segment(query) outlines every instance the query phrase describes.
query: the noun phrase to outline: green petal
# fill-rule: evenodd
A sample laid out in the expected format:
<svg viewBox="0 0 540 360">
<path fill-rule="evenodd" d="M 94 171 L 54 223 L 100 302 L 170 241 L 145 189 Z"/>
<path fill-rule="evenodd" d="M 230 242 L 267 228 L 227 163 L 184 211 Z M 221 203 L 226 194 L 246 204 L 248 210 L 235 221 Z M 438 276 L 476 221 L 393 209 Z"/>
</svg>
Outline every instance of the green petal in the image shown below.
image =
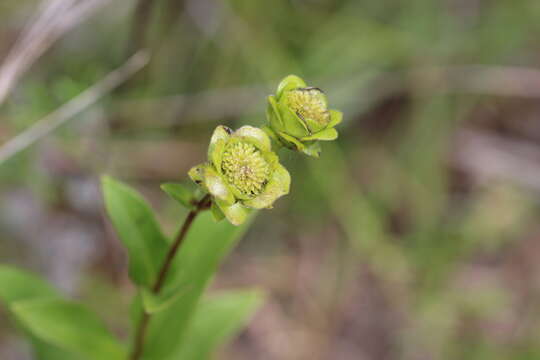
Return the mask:
<svg viewBox="0 0 540 360">
<path fill-rule="evenodd" d="M 282 120 L 284 125 L 284 132 L 298 138 L 304 137 L 309 135 L 309 131 L 307 128 L 305 123 L 299 118 L 297 114 L 292 111 L 287 105 L 283 103 L 279 103 L 278 106 L 282 116 Z"/>
<path fill-rule="evenodd" d="M 204 170 L 207 165 L 208 164 L 200 164 L 198 165 L 193 167 L 189 170 L 188 174 L 189 176 L 195 183 L 200 184 L 203 182 L 204 178 Z"/>
<path fill-rule="evenodd" d="M 278 132 L 279 136 L 289 143 L 292 143 L 294 147 L 296 147 L 297 150 L 302 151 L 304 150 L 304 145 L 299 140 L 294 137 L 282 132 Z"/>
<path fill-rule="evenodd" d="M 221 175 L 221 166 L 223 153 L 225 149 L 225 147 L 228 141 L 223 139 L 218 139 L 215 144 L 209 147 L 209 159 L 214 166 Z"/>
<path fill-rule="evenodd" d="M 230 222 L 234 225 L 240 225 L 245 222 L 246 219 L 249 214 L 249 209 L 245 208 L 240 202 L 230 205 L 223 202 L 217 199 L 217 204 L 229 222 Z"/>
<path fill-rule="evenodd" d="M 305 154 L 312 157 L 318 158 L 320 155 L 321 151 L 321 147 L 319 142 L 318 141 L 314 141 L 305 146 L 305 148 L 301 151 Z"/>
<path fill-rule="evenodd" d="M 316 88 L 319 92 L 319 97 L 325 105 L 325 108 L 328 108 L 328 99 L 325 93 L 320 88 Z"/>
<path fill-rule="evenodd" d="M 277 164 L 271 179 L 261 194 L 254 198 L 243 202 L 246 206 L 257 209 L 266 208 L 271 208 L 274 201 L 280 197 L 289 193 L 291 179 L 288 171 L 281 164 Z"/>
<path fill-rule="evenodd" d="M 279 164 L 279 158 L 277 154 L 275 152 L 271 151 L 263 154 L 262 154 L 267 163 L 273 168 L 275 166 Z"/>
<path fill-rule="evenodd" d="M 266 152 L 271 150 L 271 143 L 270 139 L 266 133 L 262 129 L 251 126 L 243 126 L 234 132 L 233 136 L 242 138 L 251 142 L 261 150 Z"/>
<path fill-rule="evenodd" d="M 208 150 L 208 156 L 210 160 L 215 147 L 219 141 L 223 141 L 228 139 L 229 138 L 232 131 L 231 129 L 223 125 L 218 125 L 220 126 L 217 126 L 213 133 L 211 138 L 210 143 Z"/>
<path fill-rule="evenodd" d="M 274 96 L 270 95 L 268 98 L 268 103 L 266 112 L 267 118 L 268 121 L 273 128 L 278 131 L 282 131 L 283 129 L 283 122 L 281 118 L 276 100 Z"/>
<path fill-rule="evenodd" d="M 329 126 L 325 123 L 321 123 L 315 120 L 308 118 L 304 120 L 311 133 L 316 133 L 322 131 L 322 130 L 327 128 Z"/>
<path fill-rule="evenodd" d="M 274 151 L 277 151 L 283 147 L 283 145 L 279 137 L 273 129 L 267 126 L 263 126 L 262 129 L 268 135 L 271 140 Z"/>
<path fill-rule="evenodd" d="M 297 88 L 301 88 L 306 87 L 306 84 L 303 79 L 295 75 L 290 75 L 286 77 L 279 83 L 276 94 L 276 97 L 279 99 L 283 93 L 283 92 L 291 90 Z"/>
<path fill-rule="evenodd" d="M 301 139 L 302 141 L 317 140 L 329 141 L 334 140 L 338 137 L 338 132 L 333 128 L 328 128 L 326 129 L 321 131 L 311 136 L 305 137 Z"/>
<path fill-rule="evenodd" d="M 343 113 L 339 111 L 335 110 L 329 110 L 330 114 L 330 121 L 328 125 L 326 126 L 329 128 L 335 127 L 337 125 L 342 122 L 343 117 Z"/>
<path fill-rule="evenodd" d="M 231 136 L 229 135 L 233 132 L 232 131 L 231 129 L 223 125 L 218 125 L 220 126 L 217 126 L 212 135 L 210 142 L 211 145 L 216 143 L 219 140 L 225 140 Z"/>
<path fill-rule="evenodd" d="M 223 180 L 212 167 L 209 166 L 204 169 L 204 182 L 210 194 L 216 198 L 221 200 L 228 204 L 232 204 L 235 200 L 234 196 L 226 184 Z"/>
<path fill-rule="evenodd" d="M 225 216 L 224 214 L 217 204 L 213 201 L 211 205 L 211 212 L 215 221 L 218 222 L 222 220 Z"/>
</svg>

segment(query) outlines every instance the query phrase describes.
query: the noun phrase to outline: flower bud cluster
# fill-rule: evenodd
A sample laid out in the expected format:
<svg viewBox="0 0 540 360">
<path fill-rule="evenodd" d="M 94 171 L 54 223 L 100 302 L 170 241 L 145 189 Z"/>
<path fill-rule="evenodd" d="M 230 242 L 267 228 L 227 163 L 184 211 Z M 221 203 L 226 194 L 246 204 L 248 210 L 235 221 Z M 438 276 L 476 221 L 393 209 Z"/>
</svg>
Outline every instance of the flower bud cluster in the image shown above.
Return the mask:
<svg viewBox="0 0 540 360">
<path fill-rule="evenodd" d="M 192 168 L 189 172 L 190 178 L 212 197 L 212 212 L 217 221 L 225 218 L 234 225 L 239 225 L 244 222 L 252 209 L 270 208 L 279 197 L 288 194 L 291 180 L 289 172 L 279 161 L 279 157 L 274 150 L 283 147 L 301 152 L 318 158 L 320 151 L 319 140 L 327 141 L 336 139 L 338 135 L 334 127 L 341 122 L 342 116 L 341 112 L 328 109 L 327 98 L 319 88 L 307 86 L 301 78 L 291 75 L 281 81 L 275 95 L 269 95 L 267 113 L 268 125 L 262 129 L 250 126 L 244 126 L 235 131 L 223 125 L 218 126 L 211 137 L 208 153 L 208 161 Z"/>
</svg>

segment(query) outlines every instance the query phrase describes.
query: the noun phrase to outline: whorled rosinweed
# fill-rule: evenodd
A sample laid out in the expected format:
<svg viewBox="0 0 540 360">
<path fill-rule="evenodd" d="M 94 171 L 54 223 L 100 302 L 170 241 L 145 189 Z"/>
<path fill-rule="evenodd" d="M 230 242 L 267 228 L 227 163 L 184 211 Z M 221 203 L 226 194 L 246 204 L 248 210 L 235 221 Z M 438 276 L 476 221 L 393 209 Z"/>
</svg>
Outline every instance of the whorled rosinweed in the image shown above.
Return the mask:
<svg viewBox="0 0 540 360">
<path fill-rule="evenodd" d="M 194 167 L 189 172 L 190 178 L 212 196 L 212 211 L 216 219 L 219 220 L 225 217 L 233 224 L 238 225 L 244 222 L 251 209 L 270 208 L 276 199 L 288 193 L 290 185 L 290 176 L 288 172 L 279 162 L 279 158 L 272 150 L 270 137 L 262 130 L 251 126 L 244 126 L 233 132 L 230 128 L 220 125 L 215 130 L 212 136 L 208 151 L 208 162 Z"/>
<path fill-rule="evenodd" d="M 264 129 L 276 142 L 290 149 L 299 151 L 311 156 L 318 157 L 320 153 L 319 140 L 325 141 L 334 140 L 339 136 L 334 127 L 342 121 L 342 112 L 328 109 L 327 98 L 321 89 L 307 86 L 304 80 L 294 75 L 289 75 L 280 82 L 275 95 L 270 95 L 268 98 L 267 117 L 270 125 Z"/>
</svg>

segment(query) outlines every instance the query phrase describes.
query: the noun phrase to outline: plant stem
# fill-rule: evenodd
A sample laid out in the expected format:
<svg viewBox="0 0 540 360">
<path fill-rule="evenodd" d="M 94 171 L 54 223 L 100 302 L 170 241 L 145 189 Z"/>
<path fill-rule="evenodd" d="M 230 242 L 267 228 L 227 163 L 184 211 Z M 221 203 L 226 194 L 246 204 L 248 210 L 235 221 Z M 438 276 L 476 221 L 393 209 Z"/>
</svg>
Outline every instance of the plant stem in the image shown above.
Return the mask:
<svg viewBox="0 0 540 360">
<path fill-rule="evenodd" d="M 157 278 L 151 289 L 154 294 L 159 294 L 165 282 L 168 273 L 173 262 L 175 256 L 184 240 L 186 235 L 195 219 L 200 212 L 209 208 L 211 203 L 210 196 L 206 194 L 196 205 L 195 209 L 191 210 L 187 216 L 174 242 L 170 248 L 161 267 Z M 136 330 L 133 350 L 129 358 L 131 360 L 138 360 L 142 356 L 147 329 L 151 319 L 151 314 L 143 310 L 143 314 Z"/>
</svg>

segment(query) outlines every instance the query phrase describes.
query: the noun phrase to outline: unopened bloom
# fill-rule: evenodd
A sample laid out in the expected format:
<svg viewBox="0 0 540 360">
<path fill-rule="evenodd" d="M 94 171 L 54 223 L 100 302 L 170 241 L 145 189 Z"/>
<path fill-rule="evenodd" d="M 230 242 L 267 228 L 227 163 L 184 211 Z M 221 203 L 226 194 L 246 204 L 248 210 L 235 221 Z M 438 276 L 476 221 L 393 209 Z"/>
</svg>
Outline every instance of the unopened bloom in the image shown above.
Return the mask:
<svg viewBox="0 0 540 360">
<path fill-rule="evenodd" d="M 263 130 L 250 126 L 243 126 L 234 132 L 228 127 L 221 125 L 215 129 L 211 139 L 208 151 L 208 162 L 194 167 L 188 172 L 191 179 L 211 195 L 213 199 L 212 206 L 213 214 L 217 218 L 225 216 L 232 224 L 238 225 L 244 222 L 251 209 L 271 208 L 275 200 L 289 192 L 290 182 L 290 176 L 288 172 L 279 162 L 278 156 L 272 151 L 270 138 Z"/>
<path fill-rule="evenodd" d="M 338 134 L 334 127 L 342 121 L 342 112 L 328 109 L 327 99 L 322 90 L 316 87 L 308 87 L 302 79 L 294 75 L 289 75 L 280 82 L 276 94 L 268 97 L 267 115 L 270 127 L 265 129 L 275 140 L 285 147 L 303 152 L 308 155 L 318 157 L 320 150 L 318 140 L 328 141 L 337 139 Z"/>
</svg>

